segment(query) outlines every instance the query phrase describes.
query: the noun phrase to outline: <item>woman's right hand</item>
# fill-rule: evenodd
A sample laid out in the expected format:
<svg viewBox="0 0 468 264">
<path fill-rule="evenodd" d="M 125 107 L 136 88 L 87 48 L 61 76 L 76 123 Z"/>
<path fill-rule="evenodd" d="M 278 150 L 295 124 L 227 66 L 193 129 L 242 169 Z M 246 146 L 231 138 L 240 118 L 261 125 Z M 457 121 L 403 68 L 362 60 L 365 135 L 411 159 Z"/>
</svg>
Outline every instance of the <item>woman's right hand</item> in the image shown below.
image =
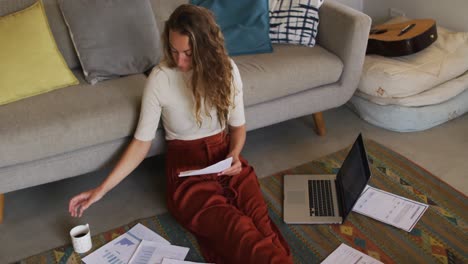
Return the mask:
<svg viewBox="0 0 468 264">
<path fill-rule="evenodd" d="M 94 203 L 98 201 L 102 198 L 104 194 L 98 189 L 100 188 L 95 188 L 79 194 L 75 196 L 70 200 L 69 205 L 69 213 L 70 213 L 72 217 L 81 217 L 84 211 L 90 206 Z"/>
<path fill-rule="evenodd" d="M 112 171 L 102 183 L 98 187 L 79 194 L 72 198 L 69 203 L 69 212 L 72 217 L 81 217 L 84 211 L 90 206 L 101 199 L 105 194 L 113 188 L 134 170 L 146 156 L 151 146 L 151 140 L 147 141 L 142 141 L 134 138 L 131 142 L 118 162 Z"/>
</svg>

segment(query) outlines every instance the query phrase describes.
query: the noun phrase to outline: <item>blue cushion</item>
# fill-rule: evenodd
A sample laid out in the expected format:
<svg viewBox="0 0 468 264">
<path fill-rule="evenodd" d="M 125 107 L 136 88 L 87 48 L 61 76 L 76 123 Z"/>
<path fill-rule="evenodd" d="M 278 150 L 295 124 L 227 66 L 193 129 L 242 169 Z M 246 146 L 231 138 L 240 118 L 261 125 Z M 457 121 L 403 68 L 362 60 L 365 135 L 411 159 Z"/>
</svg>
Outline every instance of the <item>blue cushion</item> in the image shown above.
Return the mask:
<svg viewBox="0 0 468 264">
<path fill-rule="evenodd" d="M 205 7 L 211 10 L 215 15 L 217 23 L 219 24 L 224 35 L 226 48 L 231 56 L 235 55 L 259 53 L 267 53 L 272 52 L 272 48 L 269 33 L 269 19 L 268 0 L 191 0 L 192 4 Z"/>
</svg>

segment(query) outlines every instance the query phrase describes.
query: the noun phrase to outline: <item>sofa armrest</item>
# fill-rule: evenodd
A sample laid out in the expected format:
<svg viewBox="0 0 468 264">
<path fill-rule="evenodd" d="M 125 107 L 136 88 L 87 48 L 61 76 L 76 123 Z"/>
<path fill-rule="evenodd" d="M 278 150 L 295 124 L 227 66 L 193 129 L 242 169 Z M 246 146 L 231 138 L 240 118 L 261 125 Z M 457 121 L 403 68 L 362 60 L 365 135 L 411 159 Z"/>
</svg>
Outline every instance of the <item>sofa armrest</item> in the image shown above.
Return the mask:
<svg viewBox="0 0 468 264">
<path fill-rule="evenodd" d="M 319 10 L 320 21 L 319 25 L 317 41 L 319 45 L 336 55 L 341 59 L 344 65 L 343 72 L 339 81 L 341 86 L 343 86 L 347 89 L 353 89 L 352 94 L 357 87 L 360 77 L 364 60 L 371 23 L 371 19 L 369 16 L 342 4 L 332 1 L 326 1 Z"/>
</svg>

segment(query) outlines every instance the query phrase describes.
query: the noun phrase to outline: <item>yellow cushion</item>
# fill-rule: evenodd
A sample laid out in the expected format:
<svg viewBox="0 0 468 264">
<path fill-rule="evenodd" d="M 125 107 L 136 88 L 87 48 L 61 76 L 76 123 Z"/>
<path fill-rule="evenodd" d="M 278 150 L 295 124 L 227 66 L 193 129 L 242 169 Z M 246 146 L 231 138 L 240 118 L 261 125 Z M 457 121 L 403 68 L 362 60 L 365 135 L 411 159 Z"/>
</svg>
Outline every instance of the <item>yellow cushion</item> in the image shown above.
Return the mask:
<svg viewBox="0 0 468 264">
<path fill-rule="evenodd" d="M 41 0 L 29 7 L 16 13 L 0 17 L 0 105 L 12 102 L 21 99 L 79 83 L 68 67 L 56 45 L 55 41 L 49 27 L 46 15 Z"/>
</svg>

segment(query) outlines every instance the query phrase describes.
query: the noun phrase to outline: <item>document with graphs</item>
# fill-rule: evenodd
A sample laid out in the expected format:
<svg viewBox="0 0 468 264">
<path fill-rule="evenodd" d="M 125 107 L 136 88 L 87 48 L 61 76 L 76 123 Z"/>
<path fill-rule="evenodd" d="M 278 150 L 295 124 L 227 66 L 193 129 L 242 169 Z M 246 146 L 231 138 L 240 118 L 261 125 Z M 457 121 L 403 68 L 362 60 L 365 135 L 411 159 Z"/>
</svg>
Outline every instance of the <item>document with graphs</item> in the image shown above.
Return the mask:
<svg viewBox="0 0 468 264">
<path fill-rule="evenodd" d="M 371 257 L 347 245 L 342 243 L 339 247 L 332 252 L 321 264 L 351 264 L 349 263 L 356 264 L 383 264 L 382 262 Z"/>
<path fill-rule="evenodd" d="M 354 206 L 353 211 L 370 217 L 380 221 L 402 229 L 408 232 L 410 232 L 428 208 L 427 204 L 422 203 L 412 200 L 369 186 L 368 185 Z"/>
<path fill-rule="evenodd" d="M 145 240 L 152 241 L 161 245 L 170 245 L 170 242 L 148 228 L 141 224 L 137 224 L 125 233 L 116 238 L 88 255 L 82 259 L 85 264 L 102 264 L 106 263 L 121 264 L 127 264 L 137 249 L 141 241 Z"/>
</svg>

